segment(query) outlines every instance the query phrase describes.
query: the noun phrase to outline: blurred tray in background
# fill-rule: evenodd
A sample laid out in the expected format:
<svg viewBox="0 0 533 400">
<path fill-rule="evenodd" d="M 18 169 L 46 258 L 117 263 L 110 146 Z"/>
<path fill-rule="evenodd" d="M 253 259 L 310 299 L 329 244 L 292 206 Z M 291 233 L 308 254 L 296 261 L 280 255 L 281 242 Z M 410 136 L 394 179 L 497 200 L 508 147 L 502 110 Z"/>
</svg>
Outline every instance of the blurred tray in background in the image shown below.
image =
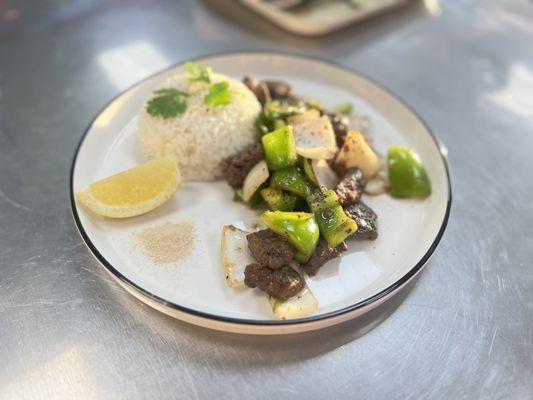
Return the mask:
<svg viewBox="0 0 533 400">
<path fill-rule="evenodd" d="M 326 34 L 367 18 L 406 4 L 410 0 L 238 0 L 244 5 L 283 29 L 289 32 L 305 36 L 316 36 Z"/>
</svg>

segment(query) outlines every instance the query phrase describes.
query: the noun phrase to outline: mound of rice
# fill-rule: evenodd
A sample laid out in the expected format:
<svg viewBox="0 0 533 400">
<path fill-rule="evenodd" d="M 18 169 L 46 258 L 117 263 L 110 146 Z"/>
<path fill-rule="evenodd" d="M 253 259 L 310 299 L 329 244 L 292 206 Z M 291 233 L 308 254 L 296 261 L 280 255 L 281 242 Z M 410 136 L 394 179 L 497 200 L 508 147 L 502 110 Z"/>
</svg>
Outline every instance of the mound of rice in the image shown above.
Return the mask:
<svg viewBox="0 0 533 400">
<path fill-rule="evenodd" d="M 209 89 L 207 84 L 199 82 L 189 83 L 183 74 L 177 75 L 168 79 L 160 88 L 176 88 L 189 93 L 186 112 L 174 118 L 166 119 L 148 114 L 145 102 L 140 113 L 138 123 L 138 137 L 142 151 L 147 159 L 160 157 L 171 154 L 177 156 L 182 176 L 185 180 L 200 181 L 211 181 L 220 178 L 223 173 L 222 165 L 227 158 L 235 155 L 256 142 L 258 138 L 255 126 L 255 119 L 262 108 L 253 93 L 241 82 L 220 74 L 211 73 L 212 83 L 227 81 L 232 95 L 232 102 L 224 106 L 206 106 L 203 101 Z"/>
</svg>

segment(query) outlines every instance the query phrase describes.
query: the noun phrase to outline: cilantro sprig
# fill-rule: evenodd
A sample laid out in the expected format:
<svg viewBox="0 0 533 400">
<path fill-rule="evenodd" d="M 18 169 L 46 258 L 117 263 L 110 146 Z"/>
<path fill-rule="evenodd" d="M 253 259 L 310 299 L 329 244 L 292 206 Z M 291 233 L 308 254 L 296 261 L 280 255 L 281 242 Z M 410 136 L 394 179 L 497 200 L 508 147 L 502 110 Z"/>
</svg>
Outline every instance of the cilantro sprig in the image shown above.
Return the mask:
<svg viewBox="0 0 533 400">
<path fill-rule="evenodd" d="M 184 113 L 187 109 L 187 100 L 190 95 L 195 95 L 195 93 L 190 93 L 174 88 L 164 88 L 154 92 L 153 98 L 148 101 L 146 108 L 147 112 L 153 116 L 159 116 L 165 119 L 173 118 Z M 185 78 L 190 82 L 202 82 L 209 85 L 208 93 L 204 97 L 204 104 L 211 106 L 222 106 L 230 104 L 232 100 L 232 94 L 229 88 L 229 83 L 226 81 L 211 84 L 211 74 L 212 72 L 210 67 L 205 67 L 199 64 L 189 62 L 185 64 Z"/>
<path fill-rule="evenodd" d="M 173 118 L 184 113 L 187 108 L 187 99 L 189 94 L 183 91 L 173 88 L 164 88 L 166 89 L 161 89 L 154 92 L 155 96 L 148 103 L 146 108 L 148 113 L 153 116 L 160 116 L 165 119 Z"/>
<path fill-rule="evenodd" d="M 190 62 L 185 63 L 185 73 L 186 79 L 190 82 L 203 82 L 208 84 L 211 83 L 211 68 L 202 66 L 202 65 Z"/>
<path fill-rule="evenodd" d="M 232 96 L 229 87 L 229 83 L 226 81 L 222 81 L 211 86 L 208 93 L 204 98 L 204 104 L 211 106 L 219 106 L 226 105 L 230 104 L 232 100 Z"/>
</svg>

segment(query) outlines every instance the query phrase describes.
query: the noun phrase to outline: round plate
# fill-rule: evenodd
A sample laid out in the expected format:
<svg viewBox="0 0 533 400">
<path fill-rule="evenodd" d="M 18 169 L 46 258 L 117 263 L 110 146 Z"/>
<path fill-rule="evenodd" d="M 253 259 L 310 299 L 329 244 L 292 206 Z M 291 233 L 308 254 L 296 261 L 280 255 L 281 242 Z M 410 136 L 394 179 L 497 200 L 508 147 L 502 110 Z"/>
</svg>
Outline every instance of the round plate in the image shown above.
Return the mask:
<svg viewBox="0 0 533 400">
<path fill-rule="evenodd" d="M 111 220 L 96 216 L 77 203 L 73 193 L 95 181 L 143 162 L 136 140 L 137 115 L 144 101 L 168 76 L 181 71 L 181 66 L 172 67 L 145 80 L 118 96 L 93 121 L 83 136 L 74 157 L 71 173 L 71 199 L 74 218 L 81 235 L 94 255 L 122 286 L 142 301 L 165 313 L 185 321 L 213 329 L 251 334 L 280 334 L 307 331 L 333 325 L 365 313 L 394 294 L 420 271 L 434 251 L 445 229 L 451 204 L 451 192 L 446 162 L 438 142 L 424 123 L 408 106 L 381 86 L 362 76 L 341 66 L 311 58 L 279 53 L 248 52 L 207 56 L 196 61 L 237 79 L 248 74 L 258 79 L 271 78 L 288 81 L 299 95 L 317 99 L 330 106 L 348 102 L 354 104 L 354 111 L 371 117 L 371 126 L 368 132 L 376 149 L 385 154 L 388 146 L 396 144 L 411 146 L 419 153 L 431 180 L 433 192 L 426 200 L 396 200 L 387 195 L 366 196 L 365 200 L 379 216 L 379 238 L 375 241 L 349 242 L 349 251 L 340 258 L 331 261 L 314 277 L 308 279 L 308 285 L 318 299 L 319 308 L 316 314 L 304 319 L 280 321 L 274 319 L 266 296 L 258 290 L 229 288 L 225 285 L 220 258 L 220 237 L 222 226 L 227 224 L 250 225 L 259 219 L 259 214 L 232 200 L 233 192 L 225 182 L 205 183 L 187 183 L 168 203 L 145 215 L 125 220 Z M 168 222 L 190 222 L 194 228 L 193 253 L 182 262 L 173 264 L 155 264 L 143 254 L 136 242 L 136 232 Z"/>
</svg>

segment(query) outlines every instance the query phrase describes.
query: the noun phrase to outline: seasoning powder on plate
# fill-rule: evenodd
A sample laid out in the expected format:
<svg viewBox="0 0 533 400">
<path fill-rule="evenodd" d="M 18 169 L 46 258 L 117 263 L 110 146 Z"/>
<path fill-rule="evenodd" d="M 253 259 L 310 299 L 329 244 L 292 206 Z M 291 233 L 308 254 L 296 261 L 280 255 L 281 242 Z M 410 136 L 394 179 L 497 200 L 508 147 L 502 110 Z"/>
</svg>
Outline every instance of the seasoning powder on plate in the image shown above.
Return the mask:
<svg viewBox="0 0 533 400">
<path fill-rule="evenodd" d="M 177 263 L 191 256 L 194 239 L 193 226 L 190 222 L 180 223 L 165 222 L 164 224 L 147 228 L 136 234 L 137 241 L 143 253 L 156 264 L 166 264 Z"/>
</svg>

